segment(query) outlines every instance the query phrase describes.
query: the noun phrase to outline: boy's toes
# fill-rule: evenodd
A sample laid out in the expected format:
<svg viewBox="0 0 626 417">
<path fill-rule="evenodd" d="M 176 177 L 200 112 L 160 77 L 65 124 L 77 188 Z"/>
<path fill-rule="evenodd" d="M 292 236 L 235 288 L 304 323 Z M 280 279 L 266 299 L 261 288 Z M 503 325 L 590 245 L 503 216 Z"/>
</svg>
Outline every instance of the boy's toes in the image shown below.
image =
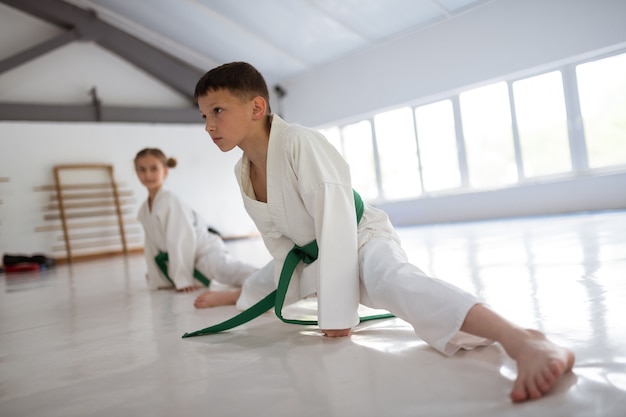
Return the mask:
<svg viewBox="0 0 626 417">
<path fill-rule="evenodd" d="M 520 402 L 542 398 L 541 397 L 552 387 L 541 378 L 536 381 L 532 379 L 527 380 L 521 379 L 516 380 L 515 384 L 511 392 L 510 396 L 513 402 Z"/>
<path fill-rule="evenodd" d="M 513 402 L 521 402 L 526 401 L 529 397 L 524 383 L 518 378 L 515 382 L 513 388 L 511 392 L 510 397 Z"/>
<path fill-rule="evenodd" d="M 526 401 L 528 398 L 527 394 L 525 390 L 526 389 L 516 389 L 514 388 L 510 395 L 511 400 L 516 403 Z"/>
<path fill-rule="evenodd" d="M 567 363 L 563 363 L 559 361 L 555 360 L 553 360 L 550 364 L 548 368 L 548 372 L 552 374 L 555 379 L 558 379 L 565 371 L 568 365 Z M 570 370 L 571 369 L 571 365 L 569 365 Z"/>
<path fill-rule="evenodd" d="M 552 386 L 552 382 L 548 379 L 546 377 L 545 379 L 543 375 L 538 375 L 537 379 L 536 380 L 536 385 L 540 393 L 546 393 L 550 390 Z"/>
<path fill-rule="evenodd" d="M 536 399 L 540 398 L 543 394 L 539 387 L 537 385 L 534 380 L 531 380 L 527 385 L 528 398 L 531 399 Z"/>
</svg>

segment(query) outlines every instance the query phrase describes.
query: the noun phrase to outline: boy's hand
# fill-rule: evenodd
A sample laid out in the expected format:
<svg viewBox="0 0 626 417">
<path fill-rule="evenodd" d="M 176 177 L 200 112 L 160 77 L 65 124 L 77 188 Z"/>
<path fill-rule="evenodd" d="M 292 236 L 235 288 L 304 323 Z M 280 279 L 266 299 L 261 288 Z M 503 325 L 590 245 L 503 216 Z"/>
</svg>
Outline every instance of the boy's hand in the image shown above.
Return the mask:
<svg viewBox="0 0 626 417">
<path fill-rule="evenodd" d="M 330 337 L 342 337 L 349 336 L 351 331 L 350 327 L 349 329 L 345 329 L 325 330 L 321 329 L 325 336 Z"/>
</svg>

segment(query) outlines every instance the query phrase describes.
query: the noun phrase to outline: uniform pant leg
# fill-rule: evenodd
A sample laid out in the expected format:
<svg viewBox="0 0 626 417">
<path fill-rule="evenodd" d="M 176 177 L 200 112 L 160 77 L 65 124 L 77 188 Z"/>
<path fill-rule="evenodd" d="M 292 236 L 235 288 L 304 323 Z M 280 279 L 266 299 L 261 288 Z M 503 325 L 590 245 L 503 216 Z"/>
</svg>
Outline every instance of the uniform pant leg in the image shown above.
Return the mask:
<svg viewBox="0 0 626 417">
<path fill-rule="evenodd" d="M 274 262 L 273 260 L 257 271 L 248 278 L 243 284 L 241 294 L 237 301 L 236 305 L 239 310 L 244 310 L 252 306 L 276 289 L 276 284 L 274 278 Z"/>
<path fill-rule="evenodd" d="M 207 232 L 207 235 L 198 246 L 196 253 L 196 261 L 195 268 L 208 278 L 218 281 L 223 284 L 235 287 L 239 287 L 243 285 L 244 281 L 260 268 L 239 260 L 231 255 L 228 251 L 223 241 L 219 236 Z"/>
<path fill-rule="evenodd" d="M 360 249 L 359 257 L 361 284 L 361 303 L 369 307 L 386 310 L 411 324 L 416 334 L 434 348 L 447 355 L 451 355 L 461 348 L 469 348 L 490 343 L 489 341 L 462 333 L 463 338 L 459 338 L 459 330 L 470 308 L 480 302 L 476 297 L 446 282 L 428 276 L 416 266 L 408 262 L 406 252 L 394 241 L 382 238 L 373 238 Z"/>
</svg>

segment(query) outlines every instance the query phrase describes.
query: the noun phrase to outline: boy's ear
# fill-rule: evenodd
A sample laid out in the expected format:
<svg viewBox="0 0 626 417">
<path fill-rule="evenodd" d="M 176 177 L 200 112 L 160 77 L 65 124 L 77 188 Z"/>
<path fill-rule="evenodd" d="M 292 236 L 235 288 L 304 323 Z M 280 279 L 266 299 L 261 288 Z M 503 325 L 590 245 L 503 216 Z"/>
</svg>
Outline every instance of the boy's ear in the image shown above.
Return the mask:
<svg viewBox="0 0 626 417">
<path fill-rule="evenodd" d="M 253 119 L 256 120 L 262 119 L 265 115 L 266 117 L 267 104 L 266 100 L 262 97 L 258 96 L 253 99 L 252 103 L 253 107 Z"/>
</svg>

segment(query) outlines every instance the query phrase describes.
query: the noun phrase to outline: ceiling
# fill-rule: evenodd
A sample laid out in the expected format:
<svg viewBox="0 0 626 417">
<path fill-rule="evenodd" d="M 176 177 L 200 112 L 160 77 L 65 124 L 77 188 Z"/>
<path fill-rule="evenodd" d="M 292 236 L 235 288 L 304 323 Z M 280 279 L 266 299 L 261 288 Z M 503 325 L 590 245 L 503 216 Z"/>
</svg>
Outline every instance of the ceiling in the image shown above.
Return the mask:
<svg viewBox="0 0 626 417">
<path fill-rule="evenodd" d="M 421 29 L 447 20 L 494 0 L 132 0 L 0 0 L 1 2 L 64 30 L 59 35 L 25 51 L 0 61 L 0 74 L 76 40 L 92 41 L 114 53 L 190 99 L 192 94 L 189 89 L 205 71 L 222 63 L 237 61 L 249 61 L 262 72 L 271 87 L 332 62 Z M 19 112 L 19 108 L 4 106 L 1 110 Z"/>
</svg>

